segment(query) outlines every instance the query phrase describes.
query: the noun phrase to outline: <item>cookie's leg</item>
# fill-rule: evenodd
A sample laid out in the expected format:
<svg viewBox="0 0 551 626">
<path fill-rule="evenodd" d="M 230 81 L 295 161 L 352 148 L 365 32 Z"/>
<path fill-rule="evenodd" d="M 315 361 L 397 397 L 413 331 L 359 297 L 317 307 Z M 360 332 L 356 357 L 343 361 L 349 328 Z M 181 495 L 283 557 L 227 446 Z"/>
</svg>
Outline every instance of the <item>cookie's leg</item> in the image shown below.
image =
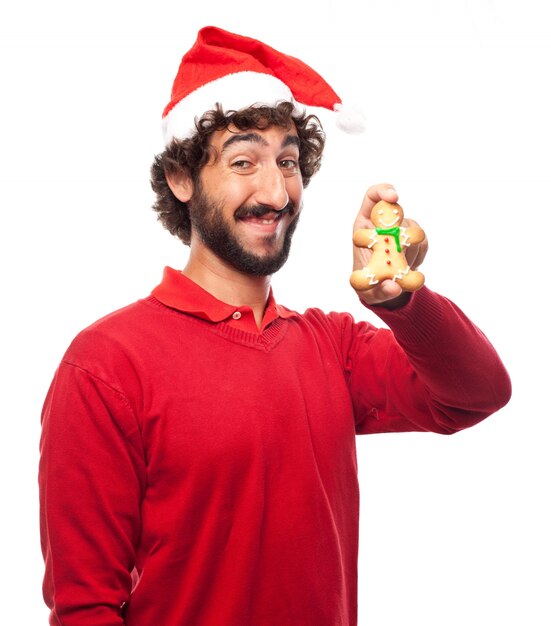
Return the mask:
<svg viewBox="0 0 551 626">
<path fill-rule="evenodd" d="M 424 284 L 425 280 L 424 274 L 418 271 L 413 270 L 409 270 L 406 274 L 399 278 L 396 278 L 396 282 L 406 291 L 412 292 L 417 290 L 421 288 Z"/>
<path fill-rule="evenodd" d="M 375 278 L 374 274 L 370 273 L 368 269 L 364 267 L 364 269 L 354 271 L 350 278 L 350 283 L 354 289 L 359 290 L 365 291 L 370 289 L 380 282 Z"/>
</svg>

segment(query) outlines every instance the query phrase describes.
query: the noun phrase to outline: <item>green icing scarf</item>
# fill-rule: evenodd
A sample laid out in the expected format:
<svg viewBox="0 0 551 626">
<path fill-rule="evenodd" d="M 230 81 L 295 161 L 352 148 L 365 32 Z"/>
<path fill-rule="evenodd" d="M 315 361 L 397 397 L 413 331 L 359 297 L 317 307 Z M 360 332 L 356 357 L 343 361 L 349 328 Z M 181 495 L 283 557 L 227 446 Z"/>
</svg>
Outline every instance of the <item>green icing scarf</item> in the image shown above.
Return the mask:
<svg viewBox="0 0 551 626">
<path fill-rule="evenodd" d="M 379 228 L 375 228 L 377 234 L 384 235 L 389 235 L 394 237 L 396 244 L 397 252 L 401 252 L 402 250 L 400 242 L 400 227 L 396 227 L 388 228 L 389 229 Z"/>
</svg>

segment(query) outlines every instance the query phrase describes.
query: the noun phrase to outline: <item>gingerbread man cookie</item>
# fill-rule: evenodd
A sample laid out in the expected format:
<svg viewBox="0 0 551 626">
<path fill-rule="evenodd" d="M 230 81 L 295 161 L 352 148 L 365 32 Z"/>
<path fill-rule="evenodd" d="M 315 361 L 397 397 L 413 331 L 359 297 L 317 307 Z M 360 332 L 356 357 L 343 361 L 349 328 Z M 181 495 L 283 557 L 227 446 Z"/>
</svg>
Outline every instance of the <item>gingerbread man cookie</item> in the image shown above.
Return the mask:
<svg viewBox="0 0 551 626">
<path fill-rule="evenodd" d="M 413 244 L 419 243 L 425 239 L 424 231 L 418 227 L 401 227 L 404 216 L 403 210 L 400 205 L 381 201 L 372 208 L 370 218 L 376 228 L 370 229 L 359 229 L 354 232 L 353 241 L 356 246 L 370 249 L 372 253 L 367 265 L 362 269 L 354 271 L 350 278 L 350 282 L 354 289 L 361 291 L 369 290 L 385 279 L 396 281 L 406 291 L 415 291 L 424 285 L 424 276 L 421 272 L 410 269 L 403 250 Z"/>
</svg>

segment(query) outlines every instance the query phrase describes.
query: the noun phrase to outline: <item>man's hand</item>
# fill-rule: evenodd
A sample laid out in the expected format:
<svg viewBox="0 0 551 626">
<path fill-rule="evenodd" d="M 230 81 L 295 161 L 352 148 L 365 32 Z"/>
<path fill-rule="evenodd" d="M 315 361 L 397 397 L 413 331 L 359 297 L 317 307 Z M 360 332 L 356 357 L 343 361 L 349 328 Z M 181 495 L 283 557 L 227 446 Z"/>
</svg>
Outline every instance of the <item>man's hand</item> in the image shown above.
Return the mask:
<svg viewBox="0 0 551 626">
<path fill-rule="evenodd" d="M 396 308 L 406 303 L 409 296 L 402 295 L 402 289 L 395 281 L 385 280 L 369 290 L 357 290 L 358 295 L 363 302 L 370 305 L 380 305 L 390 308 Z M 398 202 L 398 195 L 392 185 L 382 183 L 372 186 L 366 192 L 359 212 L 354 223 L 354 231 L 363 228 L 375 228 L 369 217 L 373 206 L 382 199 L 393 204 Z M 420 243 L 409 246 L 404 252 L 409 265 L 413 270 L 417 269 L 425 257 L 428 250 L 428 242 L 426 238 Z M 353 246 L 353 270 L 361 269 L 366 266 L 371 255 L 370 249 Z M 407 227 L 418 226 L 413 220 L 404 219 L 402 226 Z"/>
</svg>

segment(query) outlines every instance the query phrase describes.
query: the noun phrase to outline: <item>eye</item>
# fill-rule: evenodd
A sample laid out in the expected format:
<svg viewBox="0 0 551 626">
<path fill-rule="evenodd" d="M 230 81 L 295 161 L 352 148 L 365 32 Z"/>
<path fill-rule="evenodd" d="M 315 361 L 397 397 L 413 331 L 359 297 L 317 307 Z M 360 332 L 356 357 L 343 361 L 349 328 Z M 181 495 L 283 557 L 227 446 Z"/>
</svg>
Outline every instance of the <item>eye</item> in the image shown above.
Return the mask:
<svg viewBox="0 0 551 626">
<path fill-rule="evenodd" d="M 378 215 L 383 215 L 383 210 L 378 210 Z"/>
<path fill-rule="evenodd" d="M 248 169 L 253 166 L 251 162 L 244 159 L 238 159 L 240 160 L 233 161 L 231 165 L 234 169 L 243 170 Z"/>
<path fill-rule="evenodd" d="M 298 164 L 296 160 L 292 159 L 282 159 L 279 163 L 279 165 L 281 169 L 292 173 L 297 171 L 298 169 Z"/>
<path fill-rule="evenodd" d="M 398 214 L 398 210 L 396 209 L 394 210 L 393 211 L 394 214 Z"/>
</svg>

